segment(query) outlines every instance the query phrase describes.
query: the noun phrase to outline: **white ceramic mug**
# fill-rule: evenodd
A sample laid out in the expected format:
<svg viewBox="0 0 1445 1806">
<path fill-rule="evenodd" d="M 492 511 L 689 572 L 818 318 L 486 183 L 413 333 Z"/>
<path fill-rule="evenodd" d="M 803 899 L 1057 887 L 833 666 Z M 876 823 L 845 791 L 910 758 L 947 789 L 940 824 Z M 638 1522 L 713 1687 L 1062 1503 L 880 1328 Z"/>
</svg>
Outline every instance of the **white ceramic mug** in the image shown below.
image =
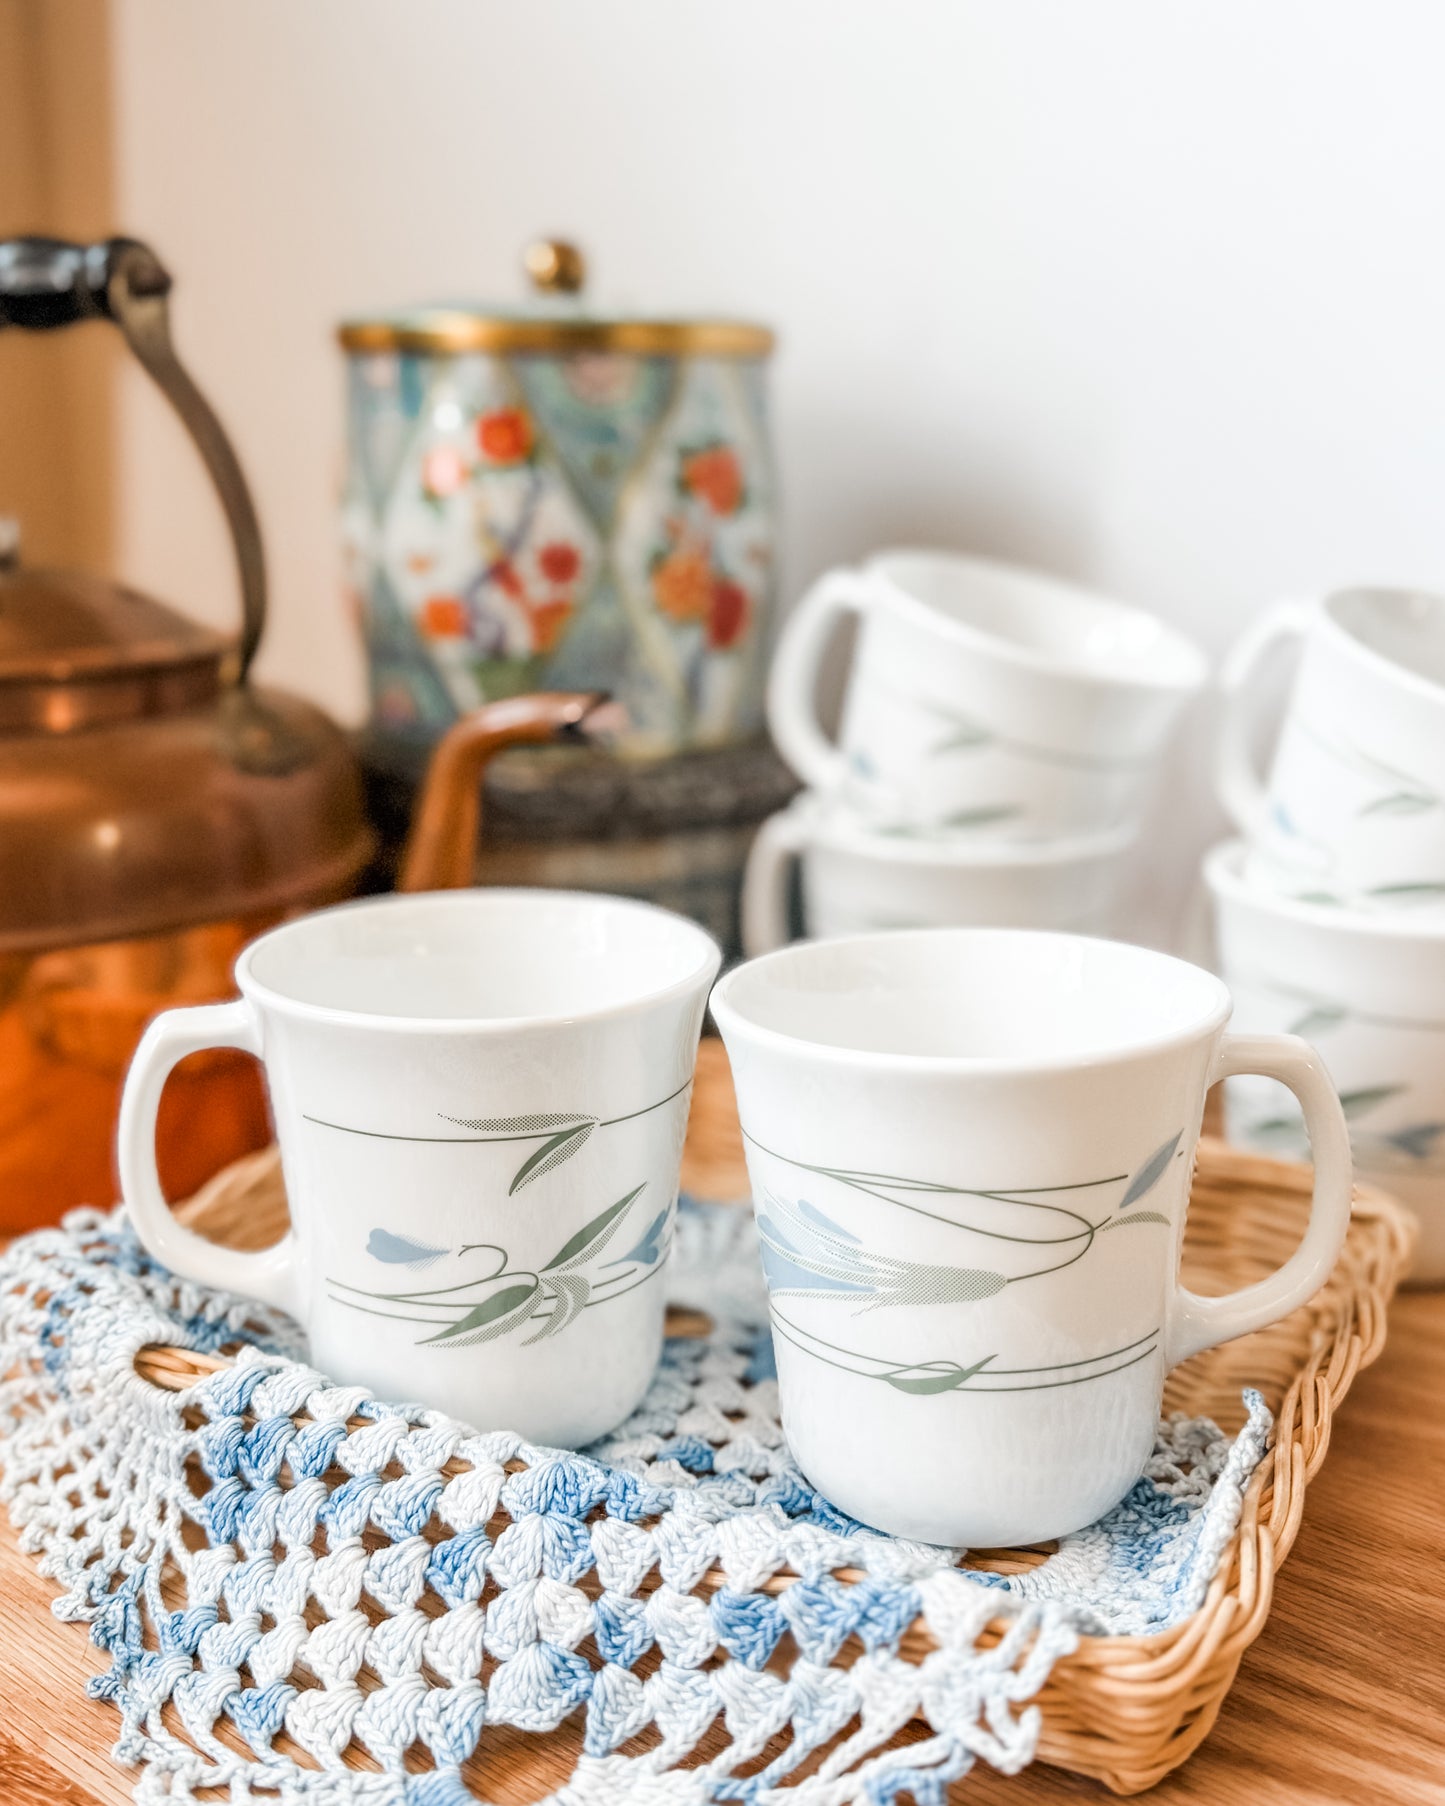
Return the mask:
<svg viewBox="0 0 1445 1806">
<path fill-rule="evenodd" d="M 1231 999 L 1220 979 L 1183 961 L 1127 944 L 1023 931 L 955 929 L 798 944 L 733 970 L 715 988 L 711 1003 L 732 1064 L 769 1290 L 785 1436 L 803 1472 L 836 1506 L 878 1529 L 946 1545 L 1009 1546 L 1071 1533 L 1110 1509 L 1137 1479 L 1153 1445 L 1166 1370 L 1192 1353 L 1272 1323 L 1310 1298 L 1330 1273 L 1349 1223 L 1351 1174 L 1346 1124 L 1321 1061 L 1306 1043 L 1289 1037 L 1224 1035 Z M 1207 1087 L 1237 1071 L 1268 1072 L 1301 1098 L 1315 1160 L 1315 1197 L 1302 1245 L 1277 1273 L 1227 1297 L 1196 1297 L 1176 1280 L 1194 1150 Z"/>
<path fill-rule="evenodd" d="M 1214 848 L 1205 861 L 1205 877 L 1213 899 L 1219 966 L 1236 1000 L 1238 1022 L 1246 1029 L 1297 1032 L 1316 1044 L 1342 1097 L 1357 1168 L 1412 1208 L 1421 1229 L 1411 1276 L 1419 1283 L 1445 1283 L 1445 925 L 1411 917 L 1369 916 L 1301 903 L 1264 890 L 1245 874 L 1245 848 L 1237 841 Z M 1271 1154 L 1298 1158 L 1305 1150 L 1303 1127 L 1289 1101 L 1255 1078 L 1236 1078 L 1225 1088 L 1229 1139 Z"/>
<path fill-rule="evenodd" d="M 539 1442 L 576 1447 L 614 1428 L 643 1397 L 660 1353 L 664 1300 L 659 1276 L 669 1248 L 688 1101 L 706 995 L 721 958 L 713 941 L 689 921 L 645 904 L 581 893 L 487 889 L 366 899 L 289 922 L 249 945 L 237 963 L 238 1002 L 162 1013 L 145 1032 L 125 1085 L 118 1136 L 123 1197 L 142 1242 L 176 1274 L 281 1307 L 305 1326 L 316 1365 L 387 1400 L 418 1400 L 480 1428 L 509 1428 Z M 229 1251 L 182 1226 L 165 1205 L 153 1151 L 157 1108 L 168 1071 L 187 1054 L 211 1047 L 240 1047 L 264 1061 L 293 1223 L 282 1241 L 259 1254 Z"/>
<path fill-rule="evenodd" d="M 1312 602 L 1284 602 L 1269 609 L 1235 644 L 1220 671 L 1226 706 L 1218 745 L 1217 780 L 1222 802 L 1250 843 L 1248 874 L 1266 886 L 1307 901 L 1376 911 L 1407 906 L 1445 908 L 1445 599 L 1405 590 L 1358 588 Z M 1272 647 L 1299 641 L 1303 652 L 1266 781 L 1260 782 L 1250 751 L 1250 681 Z"/>
<path fill-rule="evenodd" d="M 763 824 L 753 843 L 745 871 L 742 900 L 742 940 L 750 957 L 784 945 L 790 938 L 791 876 L 800 868 L 805 933 L 813 938 L 932 926 L 1020 926 L 1099 934 L 1115 931 L 1133 833 L 1127 828 L 1083 839 L 1040 844 L 969 845 L 867 829 L 847 811 L 806 793 Z"/>
<path fill-rule="evenodd" d="M 981 559 L 921 551 L 890 551 L 856 569 L 831 572 L 810 590 L 783 627 L 771 674 L 767 716 L 778 749 L 806 784 L 828 796 L 837 796 L 875 825 L 948 836 L 1031 841 L 1136 824 L 1148 800 L 1152 777 L 1182 705 L 1203 684 L 1207 662 L 1195 646 L 1151 615 L 1040 574 Z M 841 617 L 851 614 L 860 620 L 837 745 L 829 742 L 817 720 L 815 697 L 819 667 Z"/>
</svg>

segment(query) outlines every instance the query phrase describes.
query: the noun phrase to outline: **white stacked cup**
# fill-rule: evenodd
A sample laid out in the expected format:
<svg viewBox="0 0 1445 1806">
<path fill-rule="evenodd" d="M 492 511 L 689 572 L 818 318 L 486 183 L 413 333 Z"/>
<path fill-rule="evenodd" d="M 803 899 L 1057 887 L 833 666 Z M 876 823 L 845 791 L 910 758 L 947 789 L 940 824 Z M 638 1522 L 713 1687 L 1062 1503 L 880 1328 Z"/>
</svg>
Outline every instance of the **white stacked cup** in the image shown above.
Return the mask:
<svg viewBox="0 0 1445 1806">
<path fill-rule="evenodd" d="M 787 940 L 790 867 L 800 865 L 805 933 L 816 939 L 885 928 L 936 926 L 1037 927 L 1106 935 L 1117 931 L 1128 860 L 1160 761 L 1183 706 L 1203 685 L 1207 662 L 1193 644 L 1148 613 L 1031 571 L 977 558 L 913 550 L 880 553 L 859 568 L 829 572 L 808 593 L 785 625 L 774 661 L 767 700 L 775 743 L 808 790 L 762 828 L 754 847 L 744 887 L 743 940 L 751 956 Z M 852 615 L 858 627 L 836 743 L 824 735 L 815 694 L 825 656 L 842 618 Z"/>
<path fill-rule="evenodd" d="M 1421 1226 L 1413 1277 L 1423 1284 L 1445 1282 L 1445 599 L 1409 591 L 1357 587 L 1314 602 L 1276 605 L 1237 643 L 1221 671 L 1226 704 L 1217 765 L 1220 796 L 1245 839 L 1213 849 L 1204 870 L 1214 903 L 1221 969 L 1236 999 L 1236 1028 L 1293 1031 L 1315 1042 L 1342 1096 L 1358 1170 L 1412 1206 Z M 1242 1079 L 1226 1087 L 1229 1138 L 1271 1153 L 1298 1155 L 1304 1147 L 1296 1112 L 1256 1080 Z M 1252 681 L 1266 652 L 1283 641 L 1301 641 L 1301 654 L 1267 777 L 1262 783 L 1250 759 Z"/>
</svg>

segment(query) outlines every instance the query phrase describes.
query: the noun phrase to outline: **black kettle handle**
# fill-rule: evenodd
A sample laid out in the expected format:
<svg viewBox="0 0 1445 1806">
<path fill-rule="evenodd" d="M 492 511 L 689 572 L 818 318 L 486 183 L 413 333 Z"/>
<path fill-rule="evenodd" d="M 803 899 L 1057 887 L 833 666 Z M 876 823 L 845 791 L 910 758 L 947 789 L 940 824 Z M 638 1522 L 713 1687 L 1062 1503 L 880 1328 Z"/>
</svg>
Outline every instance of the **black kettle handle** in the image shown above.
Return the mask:
<svg viewBox="0 0 1445 1806">
<path fill-rule="evenodd" d="M 218 491 L 232 537 L 240 577 L 243 617 L 234 673 L 238 681 L 245 677 L 261 637 L 266 615 L 266 572 L 257 515 L 240 464 L 217 416 L 177 358 L 170 340 L 168 302 L 173 280 L 153 251 L 138 241 L 119 237 L 86 246 L 36 234 L 0 242 L 0 326 L 46 331 L 96 317 L 116 322 L 131 349 L 180 416 Z"/>
</svg>

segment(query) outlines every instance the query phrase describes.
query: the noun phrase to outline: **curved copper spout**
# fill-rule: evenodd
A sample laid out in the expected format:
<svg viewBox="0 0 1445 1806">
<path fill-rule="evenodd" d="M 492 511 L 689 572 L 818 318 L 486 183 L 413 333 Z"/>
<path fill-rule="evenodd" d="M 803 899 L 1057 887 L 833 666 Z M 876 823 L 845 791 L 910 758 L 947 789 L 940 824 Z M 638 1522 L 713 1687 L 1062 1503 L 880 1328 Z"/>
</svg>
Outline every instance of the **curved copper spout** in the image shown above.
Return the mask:
<svg viewBox="0 0 1445 1806">
<path fill-rule="evenodd" d="M 402 857 L 397 889 L 407 892 L 466 887 L 472 883 L 481 818 L 481 779 L 486 764 L 495 753 L 509 745 L 589 739 L 589 724 L 604 726 L 598 717 L 607 701 L 605 693 L 536 693 L 487 704 L 457 722 L 438 743 L 431 758 Z"/>
</svg>

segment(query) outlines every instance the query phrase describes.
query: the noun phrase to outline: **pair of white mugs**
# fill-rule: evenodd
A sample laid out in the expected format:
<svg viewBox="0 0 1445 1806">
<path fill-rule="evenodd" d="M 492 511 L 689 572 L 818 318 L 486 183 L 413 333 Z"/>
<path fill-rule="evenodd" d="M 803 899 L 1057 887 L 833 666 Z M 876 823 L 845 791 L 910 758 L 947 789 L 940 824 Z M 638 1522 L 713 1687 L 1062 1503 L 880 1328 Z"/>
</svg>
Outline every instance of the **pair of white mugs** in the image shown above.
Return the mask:
<svg viewBox="0 0 1445 1806">
<path fill-rule="evenodd" d="M 1205 867 L 1215 906 L 1219 959 L 1244 1024 L 1252 1028 L 1294 1030 L 1317 1043 L 1339 1089 L 1349 1121 L 1357 1167 L 1412 1206 L 1421 1226 L 1412 1277 L 1427 1284 L 1445 1281 L 1445 600 L 1412 591 L 1356 587 L 1316 602 L 1277 604 L 1234 646 L 1220 674 L 1226 702 L 1217 764 L 1220 794 L 1246 841 L 1214 850 Z M 1256 775 L 1250 755 L 1251 696 L 1263 658 L 1282 642 L 1300 642 L 1300 656 L 1266 780 Z M 1240 1080 L 1227 1090 L 1230 1139 L 1285 1155 L 1303 1151 L 1299 1119 L 1259 1082 Z"/>
<path fill-rule="evenodd" d="M 1202 686 L 1208 666 L 1197 648 L 1151 615 L 1032 572 L 980 559 L 897 550 L 825 576 L 804 598 L 783 629 L 769 681 L 768 714 L 774 740 L 809 792 L 762 828 L 744 885 L 743 940 L 750 954 L 776 947 L 788 938 L 789 873 L 800 862 L 806 929 L 814 937 L 916 926 L 1009 924 L 1100 933 L 1111 929 L 1125 861 L 1149 798 L 1154 773 L 1182 705 Z M 818 725 L 815 696 L 820 668 L 841 619 L 856 615 L 858 631 L 836 745 Z"/>
<path fill-rule="evenodd" d="M 933 1543 L 984 1546 L 1048 1538 L 1088 1524 L 1129 1490 L 1151 1450 L 1165 1373 L 1177 1360 L 1273 1321 L 1307 1300 L 1330 1272 L 1346 1230 L 1352 1189 L 1347 1133 L 1335 1094 L 1313 1050 L 1294 1038 L 1226 1036 L 1231 998 L 1219 979 L 1177 959 L 1124 944 L 1030 931 L 948 929 L 799 943 L 717 977 L 719 950 L 691 923 L 641 903 L 574 893 L 488 890 L 366 900 L 302 918 L 261 937 L 238 961 L 238 1002 L 162 1014 L 145 1033 L 126 1085 L 119 1134 L 123 1196 L 141 1241 L 177 1274 L 282 1308 L 304 1324 L 318 1366 L 385 1399 L 414 1398 L 481 1428 L 510 1427 L 542 1443 L 581 1446 L 617 1427 L 641 1400 L 657 1364 L 689 1089 L 708 990 L 734 1071 L 770 1304 L 786 1438 L 804 1474 L 861 1522 Z M 1207 1087 L 1242 1070 L 1281 1079 L 1301 1100 L 1317 1168 L 1311 1221 L 1299 1250 L 1273 1275 L 1229 1297 L 1195 1297 L 1176 1278 L 1195 1146 Z M 178 1224 L 161 1195 L 154 1159 L 155 1115 L 167 1072 L 184 1055 L 213 1045 L 244 1048 L 264 1060 L 293 1218 L 284 1240 L 260 1254 L 228 1251 Z"/>
</svg>

